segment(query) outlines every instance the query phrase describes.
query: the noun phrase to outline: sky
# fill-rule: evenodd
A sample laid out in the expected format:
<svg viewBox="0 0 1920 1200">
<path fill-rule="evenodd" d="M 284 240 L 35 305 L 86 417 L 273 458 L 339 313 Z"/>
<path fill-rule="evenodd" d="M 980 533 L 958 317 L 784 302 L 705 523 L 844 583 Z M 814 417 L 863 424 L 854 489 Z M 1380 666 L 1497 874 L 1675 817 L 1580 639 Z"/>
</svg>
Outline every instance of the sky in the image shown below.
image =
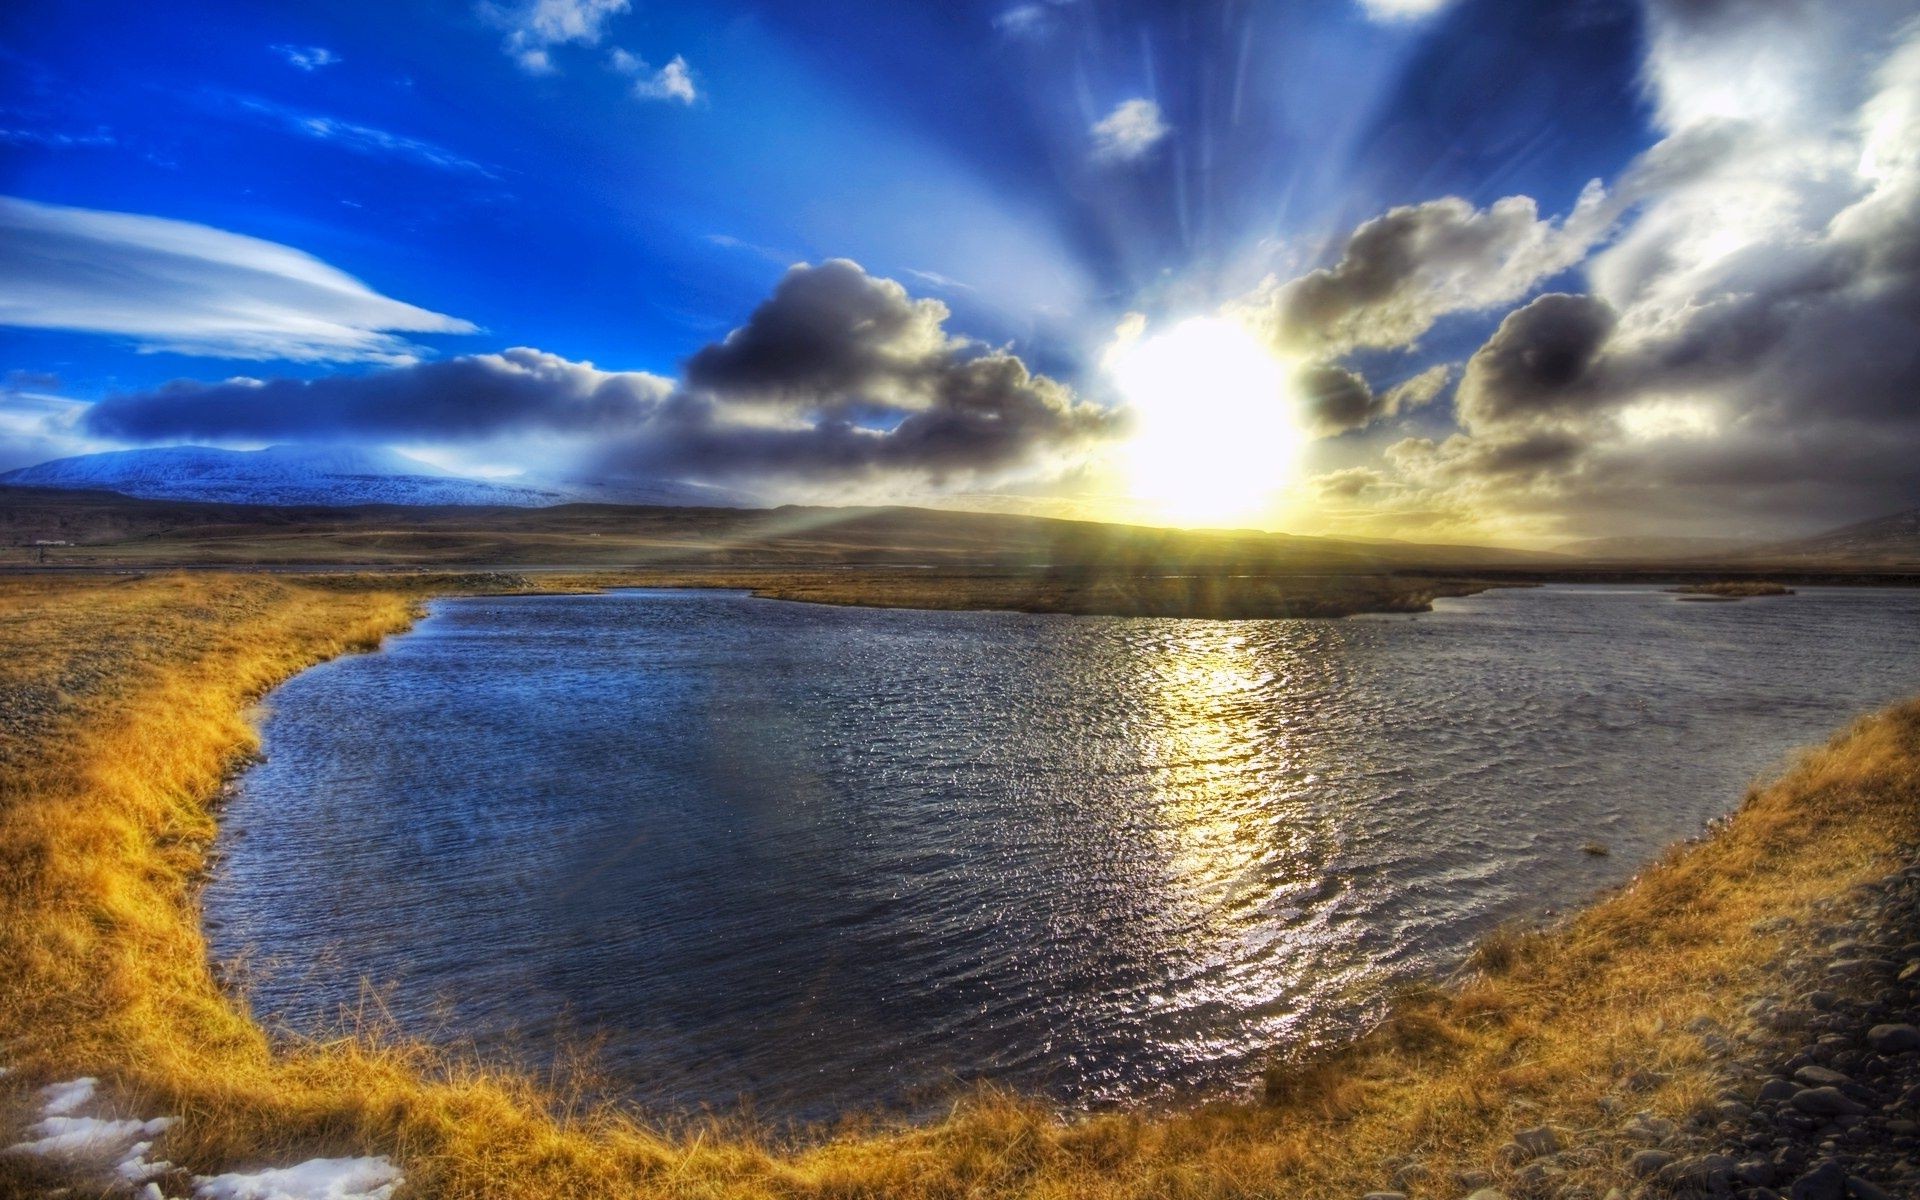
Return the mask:
<svg viewBox="0 0 1920 1200">
<path fill-rule="evenodd" d="M 553 0 L 165 5 L 25 0 L 0 18 L 0 470 L 68 454 L 147 445 L 386 445 L 463 474 L 534 480 L 692 481 L 770 502 L 905 502 L 1340 535 L 1534 544 L 1617 535 L 1759 536 L 1811 531 L 1920 503 L 1920 0 L 1314 0 L 1218 3 Z"/>
</svg>

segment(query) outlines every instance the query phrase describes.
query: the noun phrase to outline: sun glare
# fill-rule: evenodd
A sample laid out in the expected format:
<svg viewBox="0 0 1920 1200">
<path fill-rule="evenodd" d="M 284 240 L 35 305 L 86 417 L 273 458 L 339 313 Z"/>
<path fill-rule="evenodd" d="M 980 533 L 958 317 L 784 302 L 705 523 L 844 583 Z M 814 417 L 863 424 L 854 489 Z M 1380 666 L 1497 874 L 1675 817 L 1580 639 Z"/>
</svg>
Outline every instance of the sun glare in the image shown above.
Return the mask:
<svg viewBox="0 0 1920 1200">
<path fill-rule="evenodd" d="M 1292 478 L 1303 439 L 1293 414 L 1286 367 L 1243 325 L 1225 318 L 1193 318 L 1163 333 L 1116 347 L 1107 364 L 1136 421 L 1125 462 L 1132 496 L 1163 519 L 1195 524 L 1246 521 L 1268 512 L 1278 490 Z"/>
</svg>

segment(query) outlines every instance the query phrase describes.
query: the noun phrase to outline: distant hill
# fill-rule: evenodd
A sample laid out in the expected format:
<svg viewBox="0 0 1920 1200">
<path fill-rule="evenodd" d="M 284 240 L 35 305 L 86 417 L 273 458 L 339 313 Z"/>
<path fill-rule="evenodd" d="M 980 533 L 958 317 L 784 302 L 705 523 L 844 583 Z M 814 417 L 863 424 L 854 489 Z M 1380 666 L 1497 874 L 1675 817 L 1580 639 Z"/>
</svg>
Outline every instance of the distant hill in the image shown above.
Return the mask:
<svg viewBox="0 0 1920 1200">
<path fill-rule="evenodd" d="M 1790 563 L 1836 563 L 1859 567 L 1909 566 L 1920 565 L 1920 508 L 1846 526 L 1809 537 L 1752 547 L 1735 556 L 1742 560 Z"/>
<path fill-rule="evenodd" d="M 547 565 L 882 565 L 1034 573 L 1145 573 L 1180 579 L 1218 573 L 1297 572 L 1365 573 L 1495 566 L 1538 570 L 1569 561 L 1558 556 L 1483 547 L 1352 541 L 1240 531 L 1189 531 L 1017 515 L 906 508 L 636 506 L 572 503 L 544 507 L 244 505 L 135 499 L 107 492 L 0 486 L 0 558 L 41 557 L 44 542 L 56 546 L 51 561 L 112 565 L 176 563 L 323 563 Z"/>
<path fill-rule="evenodd" d="M 1553 546 L 1554 552 L 1599 561 L 1645 563 L 1667 561 L 1684 561 L 1719 558 L 1752 546 L 1750 539 L 1714 537 L 1658 536 L 1633 536 L 1629 535 L 1583 539 Z"/>
</svg>

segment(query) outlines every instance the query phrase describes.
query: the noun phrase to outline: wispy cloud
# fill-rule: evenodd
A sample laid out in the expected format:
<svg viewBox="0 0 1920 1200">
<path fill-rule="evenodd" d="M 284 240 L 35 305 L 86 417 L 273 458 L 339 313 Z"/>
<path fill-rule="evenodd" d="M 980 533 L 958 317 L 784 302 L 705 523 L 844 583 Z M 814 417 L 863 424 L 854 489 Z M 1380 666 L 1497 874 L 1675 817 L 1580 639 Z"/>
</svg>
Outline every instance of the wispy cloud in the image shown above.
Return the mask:
<svg viewBox="0 0 1920 1200">
<path fill-rule="evenodd" d="M 1149 99 L 1135 98 L 1121 102 L 1110 114 L 1093 125 L 1091 131 L 1094 142 L 1094 156 L 1102 162 L 1130 162 L 1142 159 L 1171 132 L 1171 127 L 1166 124 L 1157 103 Z"/>
<path fill-rule="evenodd" d="M 303 71 L 310 72 L 341 62 L 340 57 L 329 49 L 319 46 L 302 46 L 290 44 L 274 44 L 269 48 L 292 66 Z"/>
<path fill-rule="evenodd" d="M 473 173 L 489 178 L 498 178 L 490 168 L 438 144 L 330 116 L 306 112 L 255 97 L 231 97 L 232 102 L 244 112 L 268 121 L 298 135 L 331 143 L 356 153 L 404 158 L 438 169 Z"/>
<path fill-rule="evenodd" d="M 24 128 L 0 128 L 0 143 L 12 145 L 30 145 L 53 149 L 96 147 L 110 147 L 118 144 L 117 138 L 105 126 L 86 132 L 77 132 Z"/>
<path fill-rule="evenodd" d="M 905 273 L 937 289 L 974 291 L 971 285 L 938 272 L 908 268 Z"/>
<path fill-rule="evenodd" d="M 259 360 L 410 362 L 422 352 L 401 333 L 475 333 L 472 323 L 380 295 L 357 279 L 298 249 L 201 225 L 151 216 L 72 208 L 0 196 L 0 325 L 93 332 L 130 338 L 140 350 Z"/>
<path fill-rule="evenodd" d="M 705 235 L 704 240 L 713 245 L 732 250 L 742 251 L 756 255 L 784 267 L 792 265 L 802 257 L 798 254 L 762 244 L 751 242 L 730 234 L 713 233 Z"/>
<path fill-rule="evenodd" d="M 638 99 L 667 101 L 690 105 L 700 98 L 689 65 L 683 56 L 677 54 L 663 67 L 653 70 L 645 60 L 623 49 L 615 48 L 609 56 L 609 67 L 616 72 L 633 77 L 632 94 Z"/>
</svg>

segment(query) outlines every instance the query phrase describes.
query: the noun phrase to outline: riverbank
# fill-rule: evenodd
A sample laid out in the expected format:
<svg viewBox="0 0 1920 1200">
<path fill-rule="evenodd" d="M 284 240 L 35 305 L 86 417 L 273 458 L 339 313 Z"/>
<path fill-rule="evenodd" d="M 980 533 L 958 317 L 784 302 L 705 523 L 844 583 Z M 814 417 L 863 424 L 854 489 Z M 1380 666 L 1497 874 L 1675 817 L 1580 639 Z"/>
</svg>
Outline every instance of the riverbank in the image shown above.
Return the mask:
<svg viewBox="0 0 1920 1200">
<path fill-rule="evenodd" d="M 220 988 L 207 964 L 192 892 L 211 846 L 221 781 L 254 745 L 247 707 L 293 672 L 405 627 L 421 598 L 440 590 L 497 590 L 499 578 L 337 577 L 317 581 L 213 574 L 6 583 L 0 596 L 0 961 L 16 964 L 0 982 L 0 1108 L 21 1124 L 41 1110 L 43 1086 L 97 1076 L 103 1112 L 178 1123 L 156 1134 L 150 1157 L 181 1165 L 155 1180 L 169 1195 L 188 1194 L 196 1176 L 323 1157 L 388 1156 L 418 1196 L 1253 1196 L 1351 1197 L 1396 1186 L 1410 1196 L 1453 1196 L 1494 1185 L 1517 1197 L 1644 1186 L 1610 1136 L 1634 1112 L 1687 1129 L 1716 1115 L 1728 1085 L 1722 1049 L 1757 1029 L 1749 1004 L 1782 988 L 1779 965 L 1862 885 L 1907 865 L 1920 838 L 1920 705 L 1905 705 L 1861 724 L 1753 795 L 1713 838 L 1673 851 L 1626 889 L 1554 929 L 1494 938 L 1455 985 L 1409 991 L 1377 1033 L 1325 1061 L 1276 1065 L 1263 1103 L 1215 1105 L 1169 1117 L 1122 1114 L 1067 1121 L 1012 1098 L 981 1094 L 927 1128 L 849 1128 L 798 1148 L 739 1125 L 661 1132 L 631 1113 L 586 1102 L 589 1080 L 519 1078 L 376 1035 L 276 1046 Z M 20 1190 L 49 1179 L 46 1161 L 0 1156 L 0 1178 Z M 541 577 L 543 589 L 597 582 Z"/>
</svg>

